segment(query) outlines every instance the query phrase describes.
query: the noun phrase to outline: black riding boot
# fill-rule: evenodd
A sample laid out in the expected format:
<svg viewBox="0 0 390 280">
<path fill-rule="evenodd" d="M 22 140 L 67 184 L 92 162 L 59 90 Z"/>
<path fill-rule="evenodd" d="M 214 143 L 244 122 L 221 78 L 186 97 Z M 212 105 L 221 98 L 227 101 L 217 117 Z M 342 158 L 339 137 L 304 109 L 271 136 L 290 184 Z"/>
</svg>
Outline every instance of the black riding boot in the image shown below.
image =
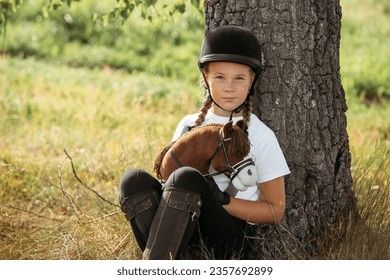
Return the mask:
<svg viewBox="0 0 390 280">
<path fill-rule="evenodd" d="M 184 259 L 186 253 L 187 245 L 194 232 L 200 212 L 201 203 L 200 194 L 181 189 L 174 187 L 168 187 L 164 189 L 159 206 L 149 233 L 149 237 L 143 255 L 143 259 L 153 259 L 157 260 L 168 259 Z"/>
<path fill-rule="evenodd" d="M 121 210 L 125 213 L 126 219 L 130 222 L 134 236 L 141 250 L 144 251 L 148 238 L 153 219 L 157 211 L 160 199 L 160 193 L 153 191 L 146 191 L 124 198 L 121 202 Z"/>
</svg>

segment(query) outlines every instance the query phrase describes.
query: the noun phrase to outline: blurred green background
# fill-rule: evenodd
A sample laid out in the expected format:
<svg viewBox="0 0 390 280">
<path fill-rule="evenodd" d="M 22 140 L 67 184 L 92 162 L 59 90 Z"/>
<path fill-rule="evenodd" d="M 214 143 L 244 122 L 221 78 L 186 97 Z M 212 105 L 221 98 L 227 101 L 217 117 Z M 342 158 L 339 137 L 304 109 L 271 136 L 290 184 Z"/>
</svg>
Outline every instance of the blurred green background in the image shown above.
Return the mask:
<svg viewBox="0 0 390 280">
<path fill-rule="evenodd" d="M 8 22 L 4 48 L 6 54 L 22 58 L 31 57 L 63 63 L 73 66 L 102 67 L 106 66 L 131 72 L 145 72 L 155 75 L 168 76 L 188 79 L 193 81 L 197 79 L 199 74 L 195 72 L 196 60 L 204 32 L 204 22 L 202 13 L 188 0 L 168 1 L 172 7 L 176 2 L 176 8 L 164 8 L 161 3 L 149 8 L 143 6 L 135 7 L 129 17 L 122 25 L 119 18 L 110 20 L 107 15 L 116 5 L 116 0 L 100 1 L 85 0 L 78 2 L 72 2 L 70 6 L 62 5 L 55 10 L 48 8 L 45 0 L 25 0 L 19 7 L 16 13 L 12 14 Z"/>
<path fill-rule="evenodd" d="M 131 72 L 145 72 L 155 75 L 168 76 L 197 82 L 198 74 L 195 67 L 200 43 L 203 37 L 204 23 L 203 14 L 188 1 L 184 0 L 169 1 L 171 6 L 175 5 L 176 11 L 172 16 L 172 9 L 164 9 L 161 3 L 153 8 L 141 6 L 135 9 L 123 25 L 114 20 L 109 20 L 100 15 L 106 15 L 116 6 L 116 0 L 100 1 L 85 0 L 78 2 L 72 2 L 71 6 L 63 5 L 55 10 L 45 9 L 48 1 L 40 0 L 24 0 L 20 5 L 18 11 L 11 16 L 7 25 L 7 32 L 3 47 L 6 54 L 22 58 L 31 57 L 63 63 L 73 66 L 101 67 L 106 66 Z M 341 66 L 342 82 L 348 97 L 358 97 L 368 102 L 390 97 L 390 2 L 385 0 L 341 0 L 343 10 L 341 50 Z"/>
</svg>

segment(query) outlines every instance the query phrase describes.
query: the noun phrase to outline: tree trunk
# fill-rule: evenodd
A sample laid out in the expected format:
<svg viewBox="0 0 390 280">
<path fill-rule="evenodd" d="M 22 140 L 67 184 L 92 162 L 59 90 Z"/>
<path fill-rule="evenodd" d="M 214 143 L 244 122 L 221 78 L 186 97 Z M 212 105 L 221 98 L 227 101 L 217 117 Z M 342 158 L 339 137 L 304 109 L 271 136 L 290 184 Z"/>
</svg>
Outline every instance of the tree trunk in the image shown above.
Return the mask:
<svg viewBox="0 0 390 280">
<path fill-rule="evenodd" d="M 279 259 L 292 258 L 309 258 L 315 254 L 315 241 L 326 224 L 334 222 L 346 211 L 353 209 L 354 201 L 351 189 L 352 182 L 350 168 L 351 163 L 345 113 L 347 109 L 344 93 L 340 79 L 339 53 L 341 20 L 341 8 L 338 0 L 237 0 L 205 0 L 205 11 L 207 30 L 226 24 L 236 24 L 253 31 L 263 45 L 264 62 L 265 68 L 256 88 L 254 113 L 275 132 L 287 159 L 291 172 L 286 181 L 286 212 L 282 222 L 276 226 L 258 226 L 259 238 L 256 242 L 253 258 Z"/>
</svg>

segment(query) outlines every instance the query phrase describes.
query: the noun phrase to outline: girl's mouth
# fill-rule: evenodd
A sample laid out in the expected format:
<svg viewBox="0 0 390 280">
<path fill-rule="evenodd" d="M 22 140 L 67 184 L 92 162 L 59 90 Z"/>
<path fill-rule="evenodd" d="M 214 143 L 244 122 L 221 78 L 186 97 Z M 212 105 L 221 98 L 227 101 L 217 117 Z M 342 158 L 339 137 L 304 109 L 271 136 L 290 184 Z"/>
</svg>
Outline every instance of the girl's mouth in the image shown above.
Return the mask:
<svg viewBox="0 0 390 280">
<path fill-rule="evenodd" d="M 230 97 L 221 98 L 223 99 L 223 100 L 228 102 L 232 102 L 236 99 L 231 97 Z"/>
</svg>

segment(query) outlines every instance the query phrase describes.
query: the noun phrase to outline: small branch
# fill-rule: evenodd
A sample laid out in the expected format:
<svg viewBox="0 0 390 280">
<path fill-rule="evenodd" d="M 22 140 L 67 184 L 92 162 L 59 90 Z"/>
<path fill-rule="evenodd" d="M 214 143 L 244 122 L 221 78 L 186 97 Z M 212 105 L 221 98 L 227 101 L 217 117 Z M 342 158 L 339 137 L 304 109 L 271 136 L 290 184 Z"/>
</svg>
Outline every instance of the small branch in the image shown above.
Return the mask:
<svg viewBox="0 0 390 280">
<path fill-rule="evenodd" d="M 50 220 L 57 222 L 64 222 L 61 220 L 57 219 L 48 217 L 41 215 L 38 214 L 31 211 L 19 208 L 14 206 L 8 205 L 4 205 L 3 207 L 12 209 L 23 212 L 36 216 L 40 218 L 42 218 Z"/>
<path fill-rule="evenodd" d="M 66 156 L 58 165 L 58 175 L 60 188 L 64 196 L 68 201 L 74 213 L 80 221 L 80 217 L 78 213 L 79 212 L 81 212 L 80 208 L 78 207 L 73 198 L 73 197 L 68 194 L 65 190 L 62 183 L 62 175 L 61 170 L 62 164 L 67 158 Z"/>
<path fill-rule="evenodd" d="M 65 149 L 64 150 L 65 155 L 66 153 L 67 158 L 69 158 L 71 164 L 72 170 L 73 173 L 78 182 L 82 185 L 87 189 L 92 192 L 102 200 L 107 203 L 111 205 L 117 207 L 121 207 L 118 205 L 113 203 L 105 198 L 96 191 L 86 185 L 79 177 L 76 172 L 73 162 L 72 158 L 69 155 Z"/>
</svg>

